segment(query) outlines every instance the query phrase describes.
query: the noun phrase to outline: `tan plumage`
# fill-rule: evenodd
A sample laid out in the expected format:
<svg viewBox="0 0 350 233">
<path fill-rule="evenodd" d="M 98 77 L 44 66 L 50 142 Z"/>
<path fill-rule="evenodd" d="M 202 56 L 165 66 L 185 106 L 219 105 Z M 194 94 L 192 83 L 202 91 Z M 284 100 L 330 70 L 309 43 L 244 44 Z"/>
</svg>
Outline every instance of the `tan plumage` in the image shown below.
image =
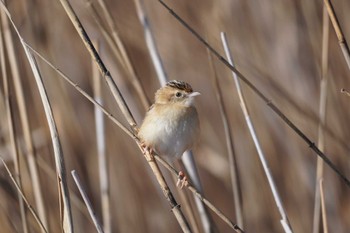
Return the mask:
<svg viewBox="0 0 350 233">
<path fill-rule="evenodd" d="M 160 88 L 155 95 L 155 102 L 147 112 L 139 131 L 138 136 L 144 145 L 156 151 L 159 155 L 163 155 L 172 158 L 180 157 L 185 151 L 191 149 L 197 141 L 199 137 L 199 122 L 198 115 L 193 103 L 193 98 L 200 94 L 197 92 L 194 93 L 190 85 L 184 82 L 175 80 L 167 83 L 165 87 Z"/>
</svg>

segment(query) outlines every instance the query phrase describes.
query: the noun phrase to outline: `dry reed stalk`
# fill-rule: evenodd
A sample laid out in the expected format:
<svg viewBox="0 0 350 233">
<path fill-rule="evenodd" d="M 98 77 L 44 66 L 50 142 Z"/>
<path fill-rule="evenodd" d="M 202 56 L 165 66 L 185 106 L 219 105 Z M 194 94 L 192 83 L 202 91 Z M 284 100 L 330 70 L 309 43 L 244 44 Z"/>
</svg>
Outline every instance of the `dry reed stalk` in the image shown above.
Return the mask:
<svg viewBox="0 0 350 233">
<path fill-rule="evenodd" d="M 36 80 L 40 95 L 44 108 L 50 131 L 52 143 L 53 143 L 54 154 L 55 160 L 57 177 L 59 189 L 59 193 L 61 209 L 63 213 L 61 213 L 62 218 L 62 230 L 69 233 L 73 232 L 73 224 L 71 210 L 70 200 L 68 186 L 66 177 L 66 173 L 62 149 L 56 125 L 49 100 L 44 86 L 42 80 L 37 64 L 34 57 L 26 46 L 22 44 L 25 50 L 27 57 L 29 61 L 34 75 Z"/>
<path fill-rule="evenodd" d="M 322 211 L 322 217 L 323 227 L 323 231 L 324 233 L 328 233 L 328 227 L 327 214 L 326 210 L 325 201 L 323 185 L 323 179 L 322 177 L 319 181 L 320 195 Z"/>
<path fill-rule="evenodd" d="M 230 175 L 233 194 L 234 207 L 237 220 L 237 224 L 244 230 L 244 223 L 242 205 L 241 194 L 241 190 L 240 183 L 238 177 L 238 168 L 236 158 L 234 152 L 233 137 L 231 133 L 231 129 L 223 99 L 221 88 L 220 88 L 216 70 L 213 61 L 211 54 L 210 54 L 208 50 L 208 57 L 211 68 L 213 72 L 213 75 L 210 75 L 213 84 L 216 97 L 218 103 L 219 109 L 220 114 L 224 129 L 225 136 L 228 155 L 229 161 Z"/>
<path fill-rule="evenodd" d="M 122 58 L 123 58 L 122 61 L 129 72 L 131 76 L 131 80 L 132 84 L 137 92 L 145 109 L 149 109 L 148 108 L 150 104 L 147 98 L 145 91 L 142 86 L 139 79 L 138 75 L 137 75 L 134 67 L 129 57 L 125 46 L 119 35 L 117 28 L 106 5 L 103 0 L 97 0 L 97 1 L 102 9 L 103 16 L 104 16 L 106 20 L 112 34 L 112 37 L 114 41 L 118 48 Z"/>
<path fill-rule="evenodd" d="M 330 1 L 331 0 L 324 0 L 324 4 L 326 5 L 327 11 L 332 23 L 334 29 L 336 33 L 338 40 L 338 42 L 340 46 L 346 62 L 348 66 L 349 70 L 350 68 L 350 52 L 349 47 L 343 33 L 336 15 L 332 4 Z"/>
<path fill-rule="evenodd" d="M 322 44 L 321 71 L 320 96 L 319 115 L 318 136 L 318 140 L 317 145 L 320 150 L 324 150 L 324 139 L 326 119 L 327 100 L 328 78 L 328 59 L 329 25 L 329 20 L 326 7 L 325 5 L 323 8 L 323 21 Z M 319 188 L 320 181 L 323 177 L 324 164 L 322 159 L 318 156 L 317 163 L 316 177 L 315 192 L 314 209 L 313 222 L 313 233 L 318 233 L 320 224 L 321 205 L 320 194 L 320 186 Z"/>
<path fill-rule="evenodd" d="M 40 96 L 42 101 L 50 132 L 53 145 L 55 160 L 57 177 L 58 181 L 59 194 L 61 207 L 62 214 L 62 230 L 66 233 L 73 233 L 73 226 L 68 187 L 66 178 L 66 174 L 63 155 L 58 133 L 52 111 L 45 88 L 42 81 L 40 73 L 35 60 L 28 47 L 27 47 L 16 26 L 12 20 L 11 15 L 4 4 L 1 2 L 2 9 L 3 9 L 11 23 L 16 33 L 19 38 L 31 67 L 36 83 L 38 87 Z"/>
<path fill-rule="evenodd" d="M 105 136 L 105 126 L 103 112 L 95 106 L 94 109 L 95 120 L 96 140 L 97 147 L 98 165 L 99 177 L 100 185 L 101 207 L 102 211 L 103 225 L 104 232 L 108 233 L 112 233 L 112 227 L 110 211 L 110 197 L 109 178 L 108 174 L 109 170 L 108 165 L 106 153 Z M 92 64 L 93 90 L 94 96 L 94 100 L 101 105 L 103 104 L 101 88 L 101 78 L 98 70 L 96 66 Z M 97 42 L 93 44 L 95 44 L 98 51 L 98 46 Z"/>
<path fill-rule="evenodd" d="M 144 30 L 144 35 L 147 47 L 149 52 L 155 69 L 161 86 L 165 86 L 167 82 L 167 76 L 165 71 L 161 60 L 159 54 L 154 37 L 152 33 L 147 15 L 146 16 L 143 0 L 134 0 L 135 5 L 137 14 L 140 22 Z"/>
<path fill-rule="evenodd" d="M 15 93 L 19 111 L 19 115 L 23 133 L 24 140 L 26 148 L 26 154 L 25 158 L 28 160 L 29 170 L 30 173 L 35 201 L 39 216 L 46 228 L 48 227 L 47 218 L 44 202 L 39 174 L 36 162 L 36 159 L 29 121 L 28 112 L 23 90 L 24 90 L 20 76 L 18 64 L 16 57 L 16 53 L 14 47 L 12 35 L 9 26 L 8 20 L 4 12 L 2 10 L 1 15 L 2 22 L 4 29 L 4 38 L 7 46 L 6 47 L 10 62 L 10 66 L 14 83 Z"/>
<path fill-rule="evenodd" d="M 233 77 L 236 87 L 240 103 L 241 108 L 247 124 L 250 133 L 253 140 L 262 165 L 266 176 L 268 180 L 273 196 L 282 219 L 280 221 L 285 232 L 287 233 L 291 233 L 293 232 L 290 224 L 285 210 L 283 206 L 281 198 L 279 194 L 269 167 L 263 151 L 262 149 L 253 124 L 250 117 L 249 111 L 247 107 L 245 102 L 245 98 L 243 92 L 241 88 L 240 82 L 236 74 L 237 73 L 232 72 Z M 226 54 L 227 60 L 230 65 L 234 67 L 232 56 L 230 51 L 225 33 L 221 33 L 221 37 L 223 46 Z"/>
<path fill-rule="evenodd" d="M 199 226 L 196 220 L 194 213 L 194 209 L 191 205 L 189 197 L 188 197 L 184 191 L 183 193 L 181 189 L 178 193 L 181 204 L 182 202 L 181 206 L 183 207 L 193 231 L 193 233 L 199 233 L 201 232 L 199 228 Z M 178 180 L 178 177 L 172 176 L 172 180 L 174 184 L 176 184 Z"/>
<path fill-rule="evenodd" d="M 19 154 L 17 146 L 15 132 L 15 128 L 13 116 L 13 110 L 11 102 L 11 94 L 9 85 L 8 80 L 4 50 L 4 45 L 2 35 L 3 35 L 2 30 L 1 24 L 0 26 L 0 56 L 1 70 L 3 81 L 4 96 L 6 108 L 7 116 L 9 131 L 9 136 L 11 147 L 12 153 L 14 157 L 13 159 L 14 163 L 15 171 L 16 182 L 17 182 L 20 188 L 22 187 L 20 164 Z M 23 231 L 24 233 L 28 233 L 28 224 L 24 202 L 22 198 L 20 193 L 18 191 L 18 198 L 20 209 L 20 214 L 22 223 Z"/>
<path fill-rule="evenodd" d="M 203 193 L 203 190 L 198 171 L 194 158 L 192 151 L 186 151 L 183 155 L 181 159 L 186 171 L 186 173 L 189 177 L 190 178 L 193 185 L 199 192 Z M 199 214 L 203 228 L 204 228 L 204 232 L 217 232 L 216 226 L 213 220 L 210 215 L 209 215 L 206 207 L 204 203 L 194 195 L 193 195 L 197 210 Z"/>
<path fill-rule="evenodd" d="M 279 108 L 265 95 L 252 83 L 240 72 L 227 61 L 224 57 L 220 55 L 218 51 L 216 50 L 197 32 L 185 21 L 177 14 L 166 4 L 162 0 L 158 0 L 164 8 L 168 10 L 170 14 L 194 36 L 207 48 L 209 49 L 211 53 L 215 55 L 219 60 L 221 62 L 228 68 L 232 71 L 235 72 L 240 79 L 242 81 L 260 98 L 264 101 L 269 108 L 280 118 L 315 152 L 317 156 L 321 157 L 323 160 L 337 175 L 349 188 L 350 186 L 350 181 L 336 166 L 328 157 L 325 153 L 324 153 L 316 146 L 314 142 L 309 139 Z"/>
<path fill-rule="evenodd" d="M 81 183 L 79 176 L 75 170 L 74 169 L 71 173 L 77 186 L 80 193 L 84 201 L 90 215 L 91 219 L 92 219 L 98 233 L 104 233 L 103 228 L 101 225 L 99 220 L 98 220 L 94 210 L 93 209 L 91 202 L 89 199 L 87 194 Z"/>
<path fill-rule="evenodd" d="M 62 213 L 62 230 L 66 233 L 74 233 L 69 193 L 68 186 L 66 176 L 67 178 L 62 149 L 55 121 L 47 94 L 44 86 L 42 80 L 41 76 L 34 57 L 24 43 L 22 43 L 29 61 L 37 84 L 42 102 L 44 107 L 45 113 L 49 127 L 54 150 L 57 177 L 58 181 L 60 201 Z"/>
<path fill-rule="evenodd" d="M 90 10 L 91 14 L 102 34 L 105 39 L 112 50 L 114 55 L 131 77 L 131 83 L 136 91 L 140 99 L 144 109 L 148 109 L 149 105 L 149 102 L 146 95 L 145 91 L 142 86 L 134 68 L 127 53 L 126 49 L 120 37 L 115 25 L 107 8 L 105 4 L 102 0 L 98 0 L 99 3 L 102 9 L 102 15 L 106 18 L 107 24 L 108 24 L 112 35 L 108 32 L 104 26 L 100 15 L 94 4 L 91 0 L 85 0 L 86 4 Z"/>
<path fill-rule="evenodd" d="M 106 81 L 109 88 L 113 96 L 130 126 L 135 132 L 136 128 L 136 123 L 121 93 L 113 79 L 110 73 L 105 66 L 92 43 L 85 30 L 70 4 L 67 0 L 60 0 L 61 3 L 74 26 L 89 52 L 92 57 L 98 66 L 100 72 L 101 72 L 102 76 Z"/>
<path fill-rule="evenodd" d="M 38 224 L 43 232 L 48 233 L 48 232 L 38 216 L 35 211 L 30 204 L 23 193 L 19 185 L 16 181 L 14 177 L 8 167 L 4 160 L 3 160 L 0 155 L 0 158 L 5 168 L 9 175 L 17 190 L 20 194 L 22 199 L 23 199 L 27 206 L 27 207 L 32 214 Z"/>
<path fill-rule="evenodd" d="M 39 53 L 24 42 L 29 49 L 30 49 L 40 58 L 59 74 L 61 77 L 71 85 L 80 93 L 96 106 L 115 124 L 122 129 L 125 133 L 136 141 L 139 139 L 130 131 L 126 128 L 110 113 L 105 109 L 84 91 L 78 85 L 73 82 L 57 68 Z M 188 186 L 190 191 L 197 197 L 207 206 L 215 213 L 226 223 L 235 230 L 240 230 L 236 232 L 243 232 L 237 225 L 233 223 L 219 210 L 209 201 L 203 197 L 199 191 L 193 186 L 190 183 Z M 156 159 L 166 168 L 173 174 L 177 177 L 179 172 L 166 162 L 162 157 L 156 156 Z M 41 164 L 41 160 L 39 160 L 39 164 Z M 49 169 L 43 169 L 46 171 Z"/>
<path fill-rule="evenodd" d="M 79 20 L 73 9 L 67 0 L 60 0 L 61 3 L 72 22 L 75 28 L 82 39 L 90 54 L 93 58 L 97 64 L 102 75 L 106 80 L 109 87 L 124 116 L 127 120 L 130 125 L 135 132 L 137 131 L 137 126 L 135 121 L 122 95 L 109 72 L 105 66 L 99 55 L 90 40 L 87 34 Z M 146 152 L 145 157 L 155 176 L 162 190 L 164 195 L 168 201 L 171 207 L 172 211 L 176 218 L 181 228 L 185 232 L 191 232 L 187 221 L 169 188 L 156 162 L 155 163 L 154 155 Z M 143 151 L 140 141 L 136 140 L 137 143 L 141 151 Z"/>
</svg>

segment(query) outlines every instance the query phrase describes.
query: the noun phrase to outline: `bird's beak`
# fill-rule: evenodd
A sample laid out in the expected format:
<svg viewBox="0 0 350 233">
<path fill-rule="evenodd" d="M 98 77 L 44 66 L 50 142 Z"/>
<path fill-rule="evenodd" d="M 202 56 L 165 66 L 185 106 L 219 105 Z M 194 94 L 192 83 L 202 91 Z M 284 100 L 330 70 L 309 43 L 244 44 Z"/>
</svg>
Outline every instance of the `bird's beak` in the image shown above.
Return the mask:
<svg viewBox="0 0 350 233">
<path fill-rule="evenodd" d="M 192 92 L 192 93 L 187 96 L 189 97 L 193 97 L 201 95 L 199 92 Z"/>
</svg>

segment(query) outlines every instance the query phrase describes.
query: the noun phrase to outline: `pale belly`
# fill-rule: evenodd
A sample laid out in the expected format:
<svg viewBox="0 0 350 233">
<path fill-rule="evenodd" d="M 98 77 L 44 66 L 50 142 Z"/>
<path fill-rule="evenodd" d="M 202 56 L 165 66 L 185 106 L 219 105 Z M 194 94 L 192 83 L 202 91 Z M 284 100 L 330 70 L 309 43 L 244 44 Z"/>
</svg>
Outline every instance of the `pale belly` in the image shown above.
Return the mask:
<svg viewBox="0 0 350 233">
<path fill-rule="evenodd" d="M 189 113 L 191 117 L 187 116 L 180 117 L 180 118 L 175 120 L 171 120 L 171 117 L 167 117 L 154 119 L 145 119 L 148 120 L 146 127 L 142 127 L 139 133 L 141 140 L 148 146 L 154 149 L 158 154 L 174 158 L 175 157 L 180 157 L 187 150 L 191 149 L 199 136 L 199 123 L 196 110 Z"/>
</svg>

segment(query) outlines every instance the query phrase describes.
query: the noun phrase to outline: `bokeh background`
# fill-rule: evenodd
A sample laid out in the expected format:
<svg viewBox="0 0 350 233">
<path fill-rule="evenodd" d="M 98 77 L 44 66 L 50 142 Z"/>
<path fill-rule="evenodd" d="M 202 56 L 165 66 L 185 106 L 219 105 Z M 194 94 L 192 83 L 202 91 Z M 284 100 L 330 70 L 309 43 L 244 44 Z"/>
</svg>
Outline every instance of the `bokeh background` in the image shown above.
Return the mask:
<svg viewBox="0 0 350 233">
<path fill-rule="evenodd" d="M 220 31 L 226 31 L 237 68 L 287 115 L 312 141 L 317 142 L 318 134 L 321 72 L 323 1 L 275 0 L 256 1 L 252 0 L 201 0 L 166 1 L 174 10 L 213 45 L 220 53 L 224 54 L 220 40 Z M 201 123 L 201 140 L 194 152 L 205 196 L 236 223 L 225 135 L 212 80 L 214 74 L 205 48 L 161 6 L 158 1 L 144 0 L 145 8 L 161 59 L 169 79 L 184 80 L 202 94 L 196 101 Z M 148 166 L 133 140 L 106 118 L 106 141 L 110 182 L 112 232 L 181 232 L 179 227 Z M 294 232 L 312 232 L 317 156 L 296 134 L 271 111 L 264 102 L 242 83 L 251 116 Z M 7 2 L 14 21 L 25 40 L 92 96 L 93 90 L 91 58 L 59 1 L 23 0 Z M 101 220 L 101 212 L 94 117 L 94 106 L 58 76 L 50 67 L 38 60 L 46 88 L 52 105 L 62 144 L 67 171 L 77 170 L 87 190 L 97 214 Z M 240 108 L 237 93 L 229 70 L 215 58 L 214 64 L 228 114 L 241 186 L 243 212 L 246 232 L 283 232 L 277 208 Z M 343 88 L 350 88 L 350 73 L 338 44 L 334 29 L 329 25 L 328 88 L 325 133 L 325 153 L 349 179 L 350 98 L 339 91 Z M 36 152 L 50 232 L 60 232 L 59 207 L 52 145 L 42 105 L 33 76 L 17 36 L 13 33 L 16 53 Z M 153 94 L 160 86 L 145 41 L 143 29 L 137 16 L 134 1 L 105 0 L 136 72 L 149 100 L 153 102 Z M 100 54 L 131 109 L 139 124 L 142 120 L 145 110 L 131 82 L 131 78 L 111 51 L 84 0 L 70 1 L 91 39 L 98 41 Z M 329 232 L 350 232 L 350 188 L 341 181 L 329 167 L 325 166 L 324 175 L 325 202 L 328 218 Z M 1 232 L 22 232 L 17 193 L 5 169 L 0 165 L 0 220 Z M 21 174 L 24 192 L 35 209 L 35 203 L 23 137 L 15 95 L 12 94 L 17 141 L 20 149 Z M 0 154 L 14 171 L 3 92 L 2 81 L 0 87 Z M 82 203 L 75 199 L 72 203 L 75 232 L 96 232 Z M 333 5 L 346 39 L 350 39 L 350 2 L 346 0 L 332 0 Z M 104 106 L 127 125 L 106 85 L 102 82 Z M 219 232 L 233 232 L 220 219 L 212 215 Z M 81 198 L 69 173 L 68 179 L 73 199 Z M 30 232 L 38 232 L 39 228 L 27 210 Z M 14 89 L 10 71 L 9 73 L 11 94 Z M 177 199 L 179 190 L 171 185 Z M 170 176 L 166 175 L 168 182 L 172 182 Z"/>
</svg>

